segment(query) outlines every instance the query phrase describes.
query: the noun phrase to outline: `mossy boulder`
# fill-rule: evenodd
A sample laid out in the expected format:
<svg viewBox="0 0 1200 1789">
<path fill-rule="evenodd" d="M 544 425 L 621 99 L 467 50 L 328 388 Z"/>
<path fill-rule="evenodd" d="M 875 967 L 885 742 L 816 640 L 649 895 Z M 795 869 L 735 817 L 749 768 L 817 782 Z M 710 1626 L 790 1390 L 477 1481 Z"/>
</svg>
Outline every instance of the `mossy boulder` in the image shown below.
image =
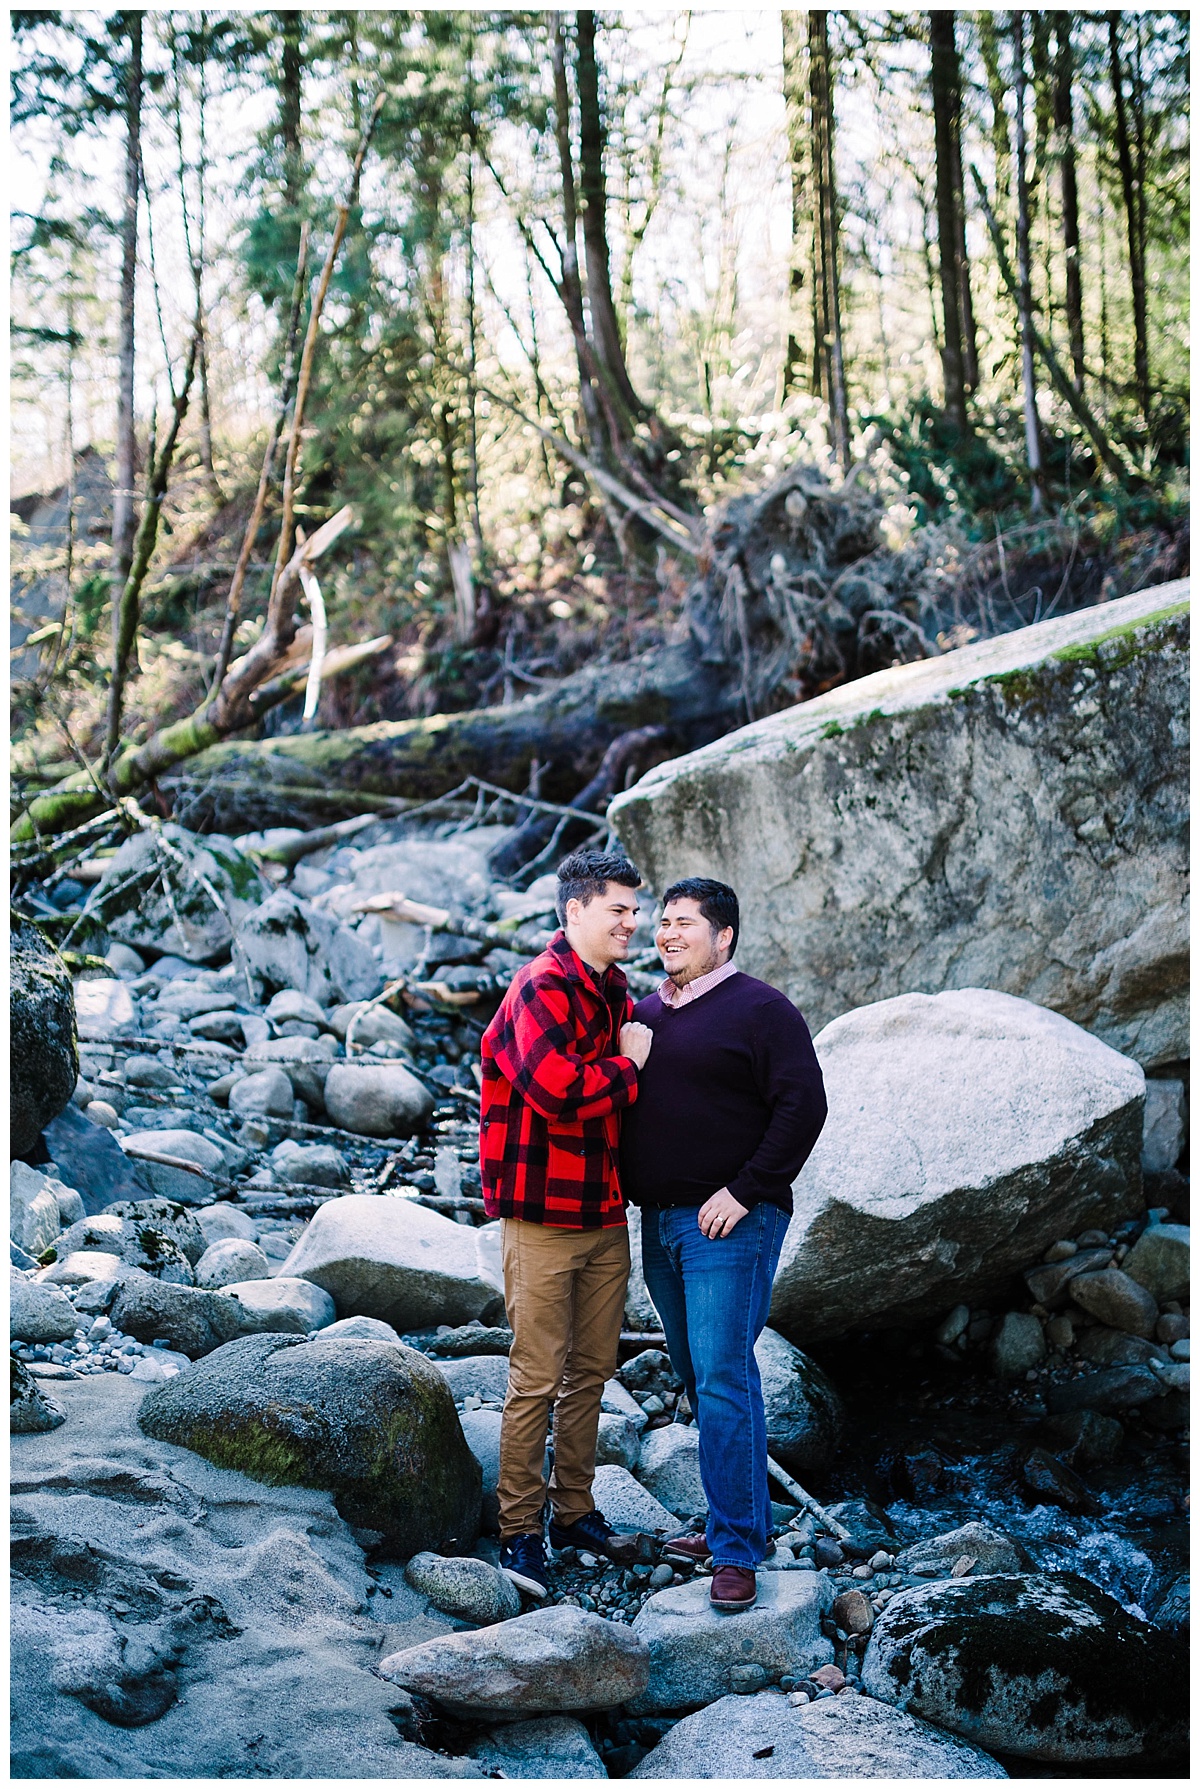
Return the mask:
<svg viewBox="0 0 1200 1789">
<path fill-rule="evenodd" d="M 1176 1638 L 1131 1616 L 1106 1592 L 1075 1574 L 1000 1575 L 941 1582 L 902 1593 L 877 1617 L 861 1671 L 867 1693 L 988 1749 L 1019 1757 L 1061 1763 L 1144 1757 L 1162 1762 L 1186 1747 L 1188 1692 L 1187 1652 Z"/>
<path fill-rule="evenodd" d="M 479 1533 L 482 1473 L 464 1438 L 449 1390 L 436 1368 L 404 1345 L 351 1339 L 305 1341 L 288 1335 L 255 1335 L 230 1342 L 146 1395 L 138 1419 L 145 1434 L 190 1448 L 211 1461 L 269 1483 L 302 1485 L 331 1491 L 345 1520 L 383 1533 L 388 1550 L 403 1558 L 423 1550 L 448 1551 L 468 1549 Z"/>
<path fill-rule="evenodd" d="M 140 832 L 127 839 L 112 859 L 91 901 L 112 939 L 137 949 L 178 956 L 192 963 L 219 961 L 230 949 L 235 931 L 269 892 L 252 861 L 228 838 L 214 832 L 201 840 L 178 825 L 167 824 L 156 831 Z"/>
<path fill-rule="evenodd" d="M 71 976 L 65 964 L 34 923 L 10 911 L 10 1149 L 15 1158 L 31 1152 L 45 1126 L 65 1108 L 78 1080 L 77 1040 Z"/>
</svg>

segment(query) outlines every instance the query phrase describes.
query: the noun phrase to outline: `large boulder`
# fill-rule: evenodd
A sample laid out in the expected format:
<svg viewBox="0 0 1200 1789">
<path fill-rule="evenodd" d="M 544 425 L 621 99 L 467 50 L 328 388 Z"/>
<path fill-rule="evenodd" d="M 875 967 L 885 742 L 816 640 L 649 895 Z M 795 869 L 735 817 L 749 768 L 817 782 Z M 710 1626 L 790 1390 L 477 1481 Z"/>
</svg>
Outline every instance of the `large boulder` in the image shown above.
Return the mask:
<svg viewBox="0 0 1200 1789">
<path fill-rule="evenodd" d="M 120 1283 L 110 1314 L 115 1328 L 147 1344 L 164 1337 L 171 1348 L 194 1359 L 208 1354 L 227 1342 L 263 1325 L 246 1323 L 238 1303 L 226 1294 L 160 1280 L 140 1270 L 125 1268 L 116 1256 L 114 1276 Z M 74 1255 L 65 1265 L 84 1257 Z"/>
<path fill-rule="evenodd" d="M 759 1573 L 757 1602 L 733 1619 L 710 1605 L 708 1580 L 703 1578 L 658 1592 L 647 1600 L 633 1623 L 633 1633 L 649 1647 L 650 1681 L 634 1707 L 638 1713 L 685 1710 L 713 1702 L 735 1690 L 734 1668 L 759 1665 L 765 1682 L 777 1682 L 784 1673 L 799 1676 L 833 1659 L 832 1645 L 821 1632 L 821 1619 L 833 1603 L 828 1579 L 810 1571 Z"/>
<path fill-rule="evenodd" d="M 650 1662 L 645 1643 L 627 1628 L 569 1605 L 559 1605 L 485 1628 L 432 1639 L 390 1655 L 377 1667 L 384 1678 L 456 1711 L 492 1711 L 535 1714 L 612 1707 L 634 1699 L 646 1686 Z"/>
<path fill-rule="evenodd" d="M 57 1287 L 26 1279 L 24 1275 L 10 1268 L 10 1337 L 28 1343 L 52 1343 L 72 1338 L 79 1321 L 75 1308 L 70 1299 Z"/>
<path fill-rule="evenodd" d="M 752 1696 L 728 1695 L 677 1723 L 630 1775 L 636 1779 L 806 1780 L 888 1778 L 893 1780 L 1007 1778 L 1004 1767 L 975 1747 L 895 1709 L 860 1695 L 842 1695 L 794 1709 L 779 1692 L 768 1691 Z"/>
<path fill-rule="evenodd" d="M 64 963 L 35 924 L 14 912 L 10 912 L 10 1148 L 12 1156 L 23 1156 L 32 1150 L 45 1126 L 68 1105 L 79 1075 L 71 976 Z"/>
<path fill-rule="evenodd" d="M 308 1279 L 332 1294 L 339 1316 L 364 1315 L 380 1318 L 402 1332 L 442 1323 L 457 1325 L 483 1315 L 502 1297 L 501 1290 L 483 1269 L 471 1229 L 408 1201 L 354 1193 L 321 1206 L 287 1258 L 280 1273 Z"/>
<path fill-rule="evenodd" d="M 335 1316 L 335 1306 L 328 1293 L 308 1280 L 281 1275 L 270 1278 L 253 1278 L 227 1283 L 222 1289 L 224 1295 L 237 1303 L 242 1313 L 242 1332 L 258 1330 L 308 1336 L 313 1330 L 328 1330 Z"/>
<path fill-rule="evenodd" d="M 248 918 L 239 930 L 239 954 L 246 967 L 257 1001 L 264 1002 L 277 992 L 292 989 L 308 995 L 322 1008 L 341 1002 L 368 999 L 379 989 L 380 975 L 370 948 L 349 928 L 283 889 L 274 891 Z"/>
<path fill-rule="evenodd" d="M 1187 1727 L 1187 1653 L 1176 1639 L 1132 1617 L 1106 1592 L 1072 1573 L 989 1576 L 946 1581 L 900 1593 L 877 1618 L 861 1669 L 867 1692 L 984 1747 L 1020 1757 L 1062 1763 L 1166 1755 L 1185 1747 Z"/>
<path fill-rule="evenodd" d="M 766 1416 L 768 1451 L 773 1458 L 797 1476 L 826 1469 L 841 1439 L 845 1418 L 841 1399 L 828 1378 L 815 1363 L 769 1326 L 760 1334 L 754 1350 L 761 1378 Z"/>
<path fill-rule="evenodd" d="M 1145 1066 L 1188 1057 L 1188 580 L 1182 581 L 857 680 L 652 770 L 609 808 L 610 822 L 653 888 L 697 873 L 731 882 L 742 896 L 741 966 L 787 992 L 817 1029 L 854 1007 L 906 992 L 989 985 L 1058 1010 Z"/>
<path fill-rule="evenodd" d="M 303 1485 L 332 1491 L 345 1519 L 383 1534 L 388 1548 L 404 1557 L 425 1548 L 469 1547 L 478 1534 L 481 1472 L 463 1437 L 447 1388 L 420 1354 L 401 1345 L 352 1340 L 304 1342 L 291 1336 L 257 1335 L 237 1340 L 148 1393 L 137 1418 L 145 1434 L 186 1447 L 219 1465 L 233 1467 L 268 1483 Z"/>
<path fill-rule="evenodd" d="M 137 1202 L 156 1192 L 143 1168 L 121 1148 L 114 1137 L 70 1103 L 45 1127 L 44 1138 L 57 1178 L 79 1192 L 87 1215 L 94 1215 L 116 1202 Z"/>
<path fill-rule="evenodd" d="M 862 1328 L 933 1321 L 958 1303 L 983 1303 L 1056 1239 L 1096 1226 L 1105 1230 L 1139 1206 L 1143 1074 L 1138 1066 L 1063 1017 L 1008 994 L 965 988 L 933 996 L 907 993 L 835 1019 L 816 1039 L 830 1109 L 826 1125 L 795 1187 L 795 1213 L 784 1240 L 771 1306 L 771 1325 L 798 1341 Z"/>
<path fill-rule="evenodd" d="M 230 950 L 234 935 L 267 892 L 253 861 L 226 836 L 208 833 L 203 839 L 170 822 L 160 829 L 135 833 L 116 851 L 91 902 L 102 916 L 111 939 L 197 964 L 218 960 Z"/>
</svg>

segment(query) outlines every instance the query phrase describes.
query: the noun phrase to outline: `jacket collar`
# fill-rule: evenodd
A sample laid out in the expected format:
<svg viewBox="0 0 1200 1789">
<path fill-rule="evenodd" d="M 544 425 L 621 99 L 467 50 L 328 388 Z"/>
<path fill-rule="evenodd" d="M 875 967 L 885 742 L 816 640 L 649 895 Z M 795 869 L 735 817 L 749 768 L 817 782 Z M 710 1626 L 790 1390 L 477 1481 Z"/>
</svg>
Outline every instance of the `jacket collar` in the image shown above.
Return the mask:
<svg viewBox="0 0 1200 1789">
<path fill-rule="evenodd" d="M 602 976 L 583 960 L 569 943 L 564 931 L 558 930 L 546 948 L 558 961 L 570 979 L 585 986 L 606 1000 L 614 993 L 624 993 L 627 988 L 626 976 L 619 965 L 611 965 Z"/>
</svg>

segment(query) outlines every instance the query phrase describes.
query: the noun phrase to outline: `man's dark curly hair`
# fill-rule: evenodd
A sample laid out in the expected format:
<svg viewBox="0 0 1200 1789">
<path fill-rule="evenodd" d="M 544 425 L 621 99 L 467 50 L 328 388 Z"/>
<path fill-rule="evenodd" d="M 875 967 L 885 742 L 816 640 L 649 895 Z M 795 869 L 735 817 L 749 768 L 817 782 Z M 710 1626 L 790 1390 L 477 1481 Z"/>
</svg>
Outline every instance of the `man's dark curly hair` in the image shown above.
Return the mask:
<svg viewBox="0 0 1200 1789">
<path fill-rule="evenodd" d="M 560 924 L 565 928 L 567 901 L 577 899 L 585 906 L 595 897 L 603 895 L 606 885 L 612 882 L 635 890 L 641 885 L 642 877 L 635 867 L 621 852 L 605 852 L 595 849 L 582 849 L 571 854 L 558 865 L 557 876 L 556 911 Z"/>
</svg>

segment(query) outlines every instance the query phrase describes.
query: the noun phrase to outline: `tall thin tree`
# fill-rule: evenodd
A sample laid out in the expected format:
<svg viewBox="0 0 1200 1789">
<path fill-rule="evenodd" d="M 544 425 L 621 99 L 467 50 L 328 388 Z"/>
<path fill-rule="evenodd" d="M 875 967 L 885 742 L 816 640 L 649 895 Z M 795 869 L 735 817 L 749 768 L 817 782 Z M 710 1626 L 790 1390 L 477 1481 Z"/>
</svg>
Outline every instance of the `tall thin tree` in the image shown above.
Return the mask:
<svg viewBox="0 0 1200 1789">
<path fill-rule="evenodd" d="M 1145 231 L 1143 212 L 1144 192 L 1135 172 L 1125 94 L 1120 42 L 1121 14 L 1110 11 L 1107 15 L 1109 58 L 1114 104 L 1114 120 L 1127 230 L 1134 331 L 1134 367 L 1139 406 L 1144 421 L 1148 421 L 1151 404 L 1146 302 Z"/>
<path fill-rule="evenodd" d="M 1084 388 L 1085 358 L 1077 173 L 1073 126 L 1073 91 L 1074 66 L 1071 13 L 1064 11 L 1055 14 L 1056 50 L 1054 73 L 1054 120 L 1061 195 L 1063 245 L 1065 264 L 1065 307 L 1074 384 L 1081 394 Z"/>
<path fill-rule="evenodd" d="M 809 84 L 807 60 L 807 35 L 803 13 L 786 9 L 781 12 L 784 94 L 790 180 L 792 237 L 788 285 L 787 331 L 779 394 L 781 405 L 791 393 L 804 388 L 816 374 L 814 354 L 807 344 L 812 332 L 814 242 L 811 161 L 811 137 L 807 123 Z"/>
<path fill-rule="evenodd" d="M 1045 507 L 1045 496 L 1034 358 L 1035 349 L 1032 303 L 1029 198 L 1027 176 L 1025 33 L 1023 12 L 1013 11 L 1012 18 L 1013 83 L 1015 106 L 1015 141 L 1018 272 L 1018 309 L 1021 335 L 1026 451 L 1031 483 L 1030 509 L 1032 514 L 1040 514 Z"/>
<path fill-rule="evenodd" d="M 814 232 L 817 242 L 816 273 L 817 358 L 821 368 L 821 392 L 829 406 L 829 442 L 844 472 L 850 469 L 850 441 L 840 302 L 840 223 L 834 152 L 834 102 L 827 11 L 814 11 L 808 13 L 808 33 L 810 92 L 810 125 L 813 164 Z"/>
<path fill-rule="evenodd" d="M 125 66 L 125 156 L 121 243 L 122 263 L 118 333 L 118 394 L 116 440 L 116 483 L 113 508 L 112 545 L 113 628 L 114 648 L 117 640 L 119 600 L 132 562 L 135 532 L 136 441 L 134 411 L 135 358 L 135 305 L 136 297 L 139 195 L 141 187 L 141 119 L 143 84 L 143 15 L 139 11 L 127 14 L 128 54 Z"/>
<path fill-rule="evenodd" d="M 966 380 L 962 335 L 959 210 L 961 195 L 955 194 L 953 140 L 959 128 L 959 75 L 953 11 L 930 12 L 931 84 L 934 123 L 936 199 L 943 327 L 942 348 L 944 403 L 947 416 L 959 431 L 967 431 Z"/>
</svg>

